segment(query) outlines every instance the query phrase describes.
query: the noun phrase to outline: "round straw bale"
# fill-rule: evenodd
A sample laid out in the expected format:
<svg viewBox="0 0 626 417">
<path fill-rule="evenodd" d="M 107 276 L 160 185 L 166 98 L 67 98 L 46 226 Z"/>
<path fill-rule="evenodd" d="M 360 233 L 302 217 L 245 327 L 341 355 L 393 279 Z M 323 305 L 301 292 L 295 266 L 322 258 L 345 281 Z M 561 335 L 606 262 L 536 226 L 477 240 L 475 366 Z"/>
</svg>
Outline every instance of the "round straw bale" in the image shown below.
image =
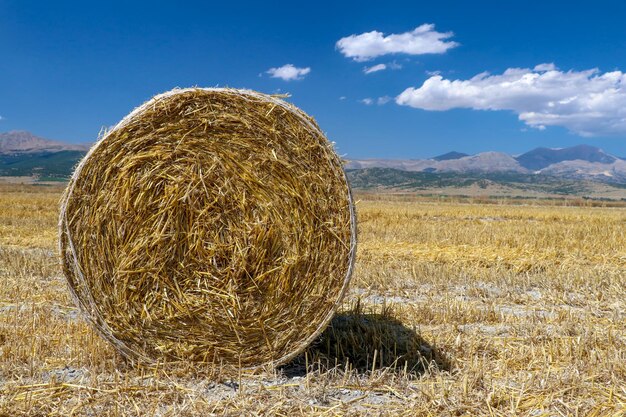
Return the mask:
<svg viewBox="0 0 626 417">
<path fill-rule="evenodd" d="M 126 357 L 146 363 L 186 360 L 237 365 L 246 368 L 284 363 L 299 354 L 328 324 L 347 289 L 353 267 L 356 243 L 355 215 L 351 195 L 341 161 L 312 118 L 279 98 L 247 90 L 194 88 L 173 90 L 155 97 L 129 114 L 95 144 L 75 170 L 62 201 L 59 236 L 63 267 L 73 298 L 96 329 Z"/>
</svg>

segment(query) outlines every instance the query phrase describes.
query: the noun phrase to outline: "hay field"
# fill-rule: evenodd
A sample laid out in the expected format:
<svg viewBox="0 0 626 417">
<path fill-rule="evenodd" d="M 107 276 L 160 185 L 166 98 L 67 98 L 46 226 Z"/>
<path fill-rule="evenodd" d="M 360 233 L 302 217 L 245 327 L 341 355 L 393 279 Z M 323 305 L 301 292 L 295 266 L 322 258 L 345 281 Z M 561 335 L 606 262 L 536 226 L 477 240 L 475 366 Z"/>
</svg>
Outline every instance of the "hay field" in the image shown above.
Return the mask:
<svg viewBox="0 0 626 417">
<path fill-rule="evenodd" d="M 342 313 L 308 352 L 281 369 L 238 374 L 188 365 L 175 367 L 133 368 L 85 324 L 69 298 L 56 255 L 56 227 L 61 187 L 0 184 L 0 415 L 171 415 L 422 415 L 619 416 L 626 415 L 626 207 L 567 207 L 562 202 L 522 205 L 483 202 L 439 201 L 363 194 L 357 206 L 359 217 L 359 243 L 356 273 Z"/>
</svg>

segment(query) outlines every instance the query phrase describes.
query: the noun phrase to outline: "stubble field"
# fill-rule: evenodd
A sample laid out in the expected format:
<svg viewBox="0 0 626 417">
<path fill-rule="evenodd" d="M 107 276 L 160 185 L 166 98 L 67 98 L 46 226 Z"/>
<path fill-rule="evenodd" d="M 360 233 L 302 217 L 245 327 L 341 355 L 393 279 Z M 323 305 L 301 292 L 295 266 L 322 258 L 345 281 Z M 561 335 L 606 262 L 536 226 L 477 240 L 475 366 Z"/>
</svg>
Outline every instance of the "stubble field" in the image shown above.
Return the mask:
<svg viewBox="0 0 626 417">
<path fill-rule="evenodd" d="M 358 194 L 359 245 L 355 276 L 342 310 L 319 340 L 297 360 L 278 369 L 239 373 L 191 364 L 142 369 L 126 362 L 85 323 L 69 297 L 56 254 L 56 227 L 61 186 L 0 184 L 0 415 L 168 415 L 417 415 L 626 416 L 626 207 L 602 207 L 568 206 L 566 201 L 534 202 L 438 200 Z"/>
</svg>

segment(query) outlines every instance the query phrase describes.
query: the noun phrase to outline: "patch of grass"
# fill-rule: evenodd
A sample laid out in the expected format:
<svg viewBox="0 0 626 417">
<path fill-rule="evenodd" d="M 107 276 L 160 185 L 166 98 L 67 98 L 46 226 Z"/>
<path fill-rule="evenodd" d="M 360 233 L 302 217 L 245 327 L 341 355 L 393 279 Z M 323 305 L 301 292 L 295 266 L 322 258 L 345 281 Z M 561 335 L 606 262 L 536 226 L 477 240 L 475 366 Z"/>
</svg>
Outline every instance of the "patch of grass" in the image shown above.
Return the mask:
<svg viewBox="0 0 626 417">
<path fill-rule="evenodd" d="M 51 153 L 37 153 L 13 155 L 0 155 L 0 176 L 31 176 L 35 175 L 39 177 L 43 180 L 67 180 L 71 175 L 73 169 L 80 160 L 84 156 L 85 152 L 79 151 L 62 151 Z"/>
</svg>

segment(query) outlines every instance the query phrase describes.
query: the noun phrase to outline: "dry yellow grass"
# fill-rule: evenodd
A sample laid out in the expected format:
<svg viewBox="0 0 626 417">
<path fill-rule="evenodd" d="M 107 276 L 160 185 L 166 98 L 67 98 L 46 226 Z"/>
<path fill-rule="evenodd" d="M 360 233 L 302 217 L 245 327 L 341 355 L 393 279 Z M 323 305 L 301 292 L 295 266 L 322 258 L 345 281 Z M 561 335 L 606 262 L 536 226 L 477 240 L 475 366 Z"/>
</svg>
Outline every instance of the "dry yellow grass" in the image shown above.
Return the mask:
<svg viewBox="0 0 626 417">
<path fill-rule="evenodd" d="M 347 415 L 624 416 L 626 408 L 626 207 L 568 207 L 547 205 L 473 204 L 416 200 L 401 201 L 370 195 L 358 203 L 360 240 L 355 276 L 342 313 L 305 355 L 282 369 L 243 373 L 234 379 L 213 368 L 134 368 L 128 364 L 80 318 L 70 300 L 54 253 L 57 204 L 61 189 L 25 186 L 6 186 L 0 190 L 0 415 Z"/>
</svg>

